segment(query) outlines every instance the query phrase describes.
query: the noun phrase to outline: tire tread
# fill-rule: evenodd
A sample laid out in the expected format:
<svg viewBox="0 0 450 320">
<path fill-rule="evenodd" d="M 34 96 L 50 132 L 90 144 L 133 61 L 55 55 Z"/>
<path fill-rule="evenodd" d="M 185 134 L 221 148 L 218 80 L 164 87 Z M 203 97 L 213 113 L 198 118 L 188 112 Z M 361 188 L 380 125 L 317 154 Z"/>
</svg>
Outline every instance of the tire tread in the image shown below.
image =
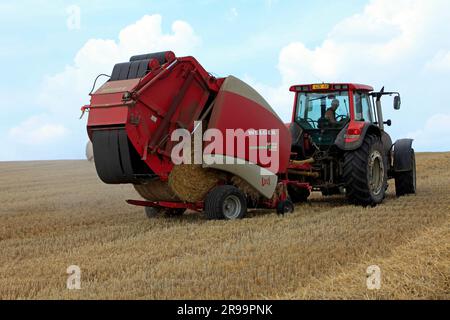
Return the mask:
<svg viewBox="0 0 450 320">
<path fill-rule="evenodd" d="M 367 168 L 370 150 L 372 146 L 376 145 L 381 150 L 383 150 L 381 139 L 376 136 L 368 134 L 365 138 L 361 147 L 355 151 L 347 152 L 344 156 L 343 176 L 345 181 L 347 198 L 354 204 L 366 206 L 375 205 L 381 202 L 384 198 L 379 201 L 373 199 L 369 189 L 367 178 Z M 387 170 L 386 159 L 384 158 L 385 173 Z M 385 183 L 387 183 L 387 175 L 385 174 Z"/>
<path fill-rule="evenodd" d="M 242 201 L 243 209 L 244 214 L 240 218 L 244 217 L 247 211 L 247 205 L 245 197 L 241 191 L 237 188 L 233 186 L 227 185 L 223 185 L 217 187 L 210 192 L 207 196 L 205 200 L 205 205 L 204 210 L 208 219 L 211 220 L 225 220 L 226 218 L 223 214 L 221 205 L 223 200 L 227 195 L 234 194 L 238 195 Z"/>
</svg>

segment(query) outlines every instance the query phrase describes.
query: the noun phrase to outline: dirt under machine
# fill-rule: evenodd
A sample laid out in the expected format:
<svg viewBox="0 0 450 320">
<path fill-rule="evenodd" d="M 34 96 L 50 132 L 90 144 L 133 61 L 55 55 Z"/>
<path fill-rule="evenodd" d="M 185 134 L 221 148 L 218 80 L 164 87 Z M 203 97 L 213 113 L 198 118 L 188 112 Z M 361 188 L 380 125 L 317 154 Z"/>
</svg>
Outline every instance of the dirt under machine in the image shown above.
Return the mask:
<svg viewBox="0 0 450 320">
<path fill-rule="evenodd" d="M 129 62 L 117 64 L 107 82 L 91 95 L 91 104 L 82 108 L 89 112 L 88 133 L 93 145 L 96 169 L 101 180 L 108 184 L 132 184 L 144 200 L 127 200 L 129 204 L 145 207 L 147 215 L 152 217 L 162 213 L 169 215 L 181 215 L 188 209 L 206 213 L 209 219 L 239 219 L 245 216 L 248 208 L 276 208 L 279 214 L 294 211 L 294 202 L 306 201 L 312 190 L 320 190 L 326 195 L 345 192 L 350 200 L 363 205 L 376 205 L 384 199 L 388 178 L 395 178 L 398 195 L 415 193 L 415 163 L 411 140 L 401 140 L 393 145 L 383 127 L 391 123 L 383 121 L 380 100 L 385 92 L 374 93 L 371 87 L 346 84 L 329 84 L 294 86 L 291 90 L 296 93 L 293 121 L 286 126 L 263 98 L 252 88 L 235 77 L 217 78 L 208 73 L 193 57 L 177 57 L 171 51 L 131 57 Z M 400 97 L 396 94 L 395 105 L 399 109 Z"/>
</svg>

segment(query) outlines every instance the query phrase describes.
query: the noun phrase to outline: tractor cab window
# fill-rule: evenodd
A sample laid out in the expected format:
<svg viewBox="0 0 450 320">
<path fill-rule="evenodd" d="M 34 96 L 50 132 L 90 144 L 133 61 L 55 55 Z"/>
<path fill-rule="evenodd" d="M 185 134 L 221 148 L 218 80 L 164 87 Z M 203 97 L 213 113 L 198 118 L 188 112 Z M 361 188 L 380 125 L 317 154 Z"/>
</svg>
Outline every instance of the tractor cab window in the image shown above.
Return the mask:
<svg viewBox="0 0 450 320">
<path fill-rule="evenodd" d="M 371 101 L 368 94 L 366 93 L 359 92 L 355 92 L 354 94 L 355 114 L 355 120 L 358 121 L 373 122 L 373 118 L 371 106 Z"/>
<path fill-rule="evenodd" d="M 296 119 L 297 123 L 304 129 L 339 129 L 344 127 L 347 123 L 350 117 L 349 112 L 349 96 L 347 91 L 342 92 L 318 93 L 305 92 L 298 93 Z"/>
</svg>

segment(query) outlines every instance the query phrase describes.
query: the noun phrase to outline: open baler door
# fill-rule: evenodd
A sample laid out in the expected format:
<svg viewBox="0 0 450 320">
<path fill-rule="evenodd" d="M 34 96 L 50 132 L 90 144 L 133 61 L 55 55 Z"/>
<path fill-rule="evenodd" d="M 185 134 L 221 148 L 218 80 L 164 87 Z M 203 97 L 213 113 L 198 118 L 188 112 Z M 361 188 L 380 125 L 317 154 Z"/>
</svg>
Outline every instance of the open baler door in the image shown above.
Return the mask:
<svg viewBox="0 0 450 320">
<path fill-rule="evenodd" d="M 171 152 L 174 145 L 170 138 L 173 131 L 177 129 L 193 130 L 194 123 L 201 115 L 218 90 L 218 80 L 208 74 L 193 57 L 177 58 L 171 51 L 132 57 L 129 62 L 117 64 L 114 68 L 110 80 L 92 95 L 91 100 L 88 125 L 88 132 L 94 147 L 95 162 L 98 174 L 102 181 L 109 184 L 131 183 L 137 185 L 148 184 L 155 180 L 167 181 L 173 167 Z M 164 190 L 165 198 L 173 198 L 169 191 Z"/>
</svg>

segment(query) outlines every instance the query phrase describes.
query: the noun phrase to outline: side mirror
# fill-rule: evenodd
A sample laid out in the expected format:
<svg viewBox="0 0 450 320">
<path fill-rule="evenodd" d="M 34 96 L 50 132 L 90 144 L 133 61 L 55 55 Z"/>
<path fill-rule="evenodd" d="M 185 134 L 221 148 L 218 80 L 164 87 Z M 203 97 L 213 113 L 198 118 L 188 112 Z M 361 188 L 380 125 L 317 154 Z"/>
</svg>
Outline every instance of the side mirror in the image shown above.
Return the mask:
<svg viewBox="0 0 450 320">
<path fill-rule="evenodd" d="M 395 96 L 394 99 L 394 109 L 396 110 L 400 110 L 401 106 L 401 100 L 400 96 Z"/>
</svg>

